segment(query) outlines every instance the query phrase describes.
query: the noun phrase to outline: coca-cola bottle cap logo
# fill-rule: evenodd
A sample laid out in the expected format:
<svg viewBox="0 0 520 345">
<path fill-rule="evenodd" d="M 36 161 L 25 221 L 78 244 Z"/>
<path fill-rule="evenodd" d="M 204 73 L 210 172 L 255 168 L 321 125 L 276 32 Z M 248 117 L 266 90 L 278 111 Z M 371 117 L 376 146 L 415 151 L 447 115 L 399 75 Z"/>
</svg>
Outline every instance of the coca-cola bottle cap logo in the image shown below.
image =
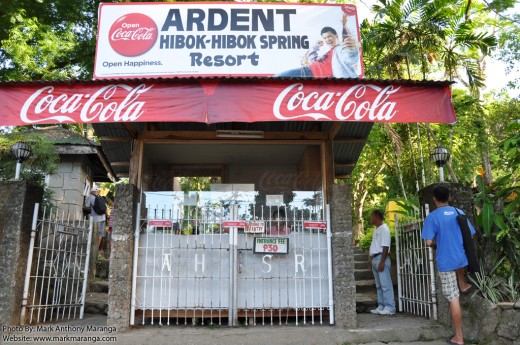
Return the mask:
<svg viewBox="0 0 520 345">
<path fill-rule="evenodd" d="M 157 40 L 158 32 L 157 27 L 155 23 L 149 16 L 138 13 L 132 13 L 123 16 L 116 20 L 111 26 L 109 34 L 109 42 L 114 51 L 121 55 L 131 57 L 141 55 L 150 50 Z"/>
</svg>

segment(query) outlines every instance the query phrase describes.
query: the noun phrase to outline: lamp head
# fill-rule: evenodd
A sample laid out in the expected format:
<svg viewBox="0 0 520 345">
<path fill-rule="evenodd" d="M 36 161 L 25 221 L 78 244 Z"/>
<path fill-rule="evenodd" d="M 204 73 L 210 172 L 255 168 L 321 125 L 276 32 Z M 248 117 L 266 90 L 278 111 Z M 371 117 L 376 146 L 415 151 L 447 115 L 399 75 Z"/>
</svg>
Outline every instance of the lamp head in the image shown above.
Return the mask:
<svg viewBox="0 0 520 345">
<path fill-rule="evenodd" d="M 22 142 L 16 142 L 11 148 L 11 150 L 13 154 L 17 160 L 17 162 L 21 162 L 30 156 L 32 152 L 28 143 Z"/>
<path fill-rule="evenodd" d="M 434 161 L 437 165 L 438 167 L 442 167 L 448 160 L 450 156 L 450 154 L 446 148 L 444 147 L 438 146 L 434 148 L 432 155 L 432 157 Z"/>
</svg>

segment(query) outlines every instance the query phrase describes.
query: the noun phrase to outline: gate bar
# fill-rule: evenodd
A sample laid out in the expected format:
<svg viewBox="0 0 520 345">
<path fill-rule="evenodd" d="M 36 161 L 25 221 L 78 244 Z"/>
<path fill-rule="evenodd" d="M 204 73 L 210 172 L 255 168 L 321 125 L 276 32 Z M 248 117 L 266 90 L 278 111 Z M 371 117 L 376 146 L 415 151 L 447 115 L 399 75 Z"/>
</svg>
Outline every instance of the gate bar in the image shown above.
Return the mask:
<svg viewBox="0 0 520 345">
<path fill-rule="evenodd" d="M 39 203 L 35 203 L 33 214 L 33 218 L 31 230 L 31 234 L 28 255 L 26 272 L 24 286 L 22 303 L 22 307 L 20 317 L 20 325 L 25 325 L 26 310 L 29 291 L 30 279 L 30 275 L 32 267 L 32 262 L 35 239 L 37 224 L 37 219 L 39 207 Z"/>
<path fill-rule="evenodd" d="M 89 217 L 89 231 L 88 235 L 86 252 L 85 263 L 82 292 L 82 299 L 80 311 L 80 319 L 83 319 L 84 313 L 85 299 L 87 287 L 88 279 L 88 271 L 90 263 L 90 257 L 92 237 L 93 227 L 94 222 L 93 222 L 91 217 Z"/>
<path fill-rule="evenodd" d="M 402 312 L 403 310 L 402 300 L 403 296 L 402 294 L 401 273 L 401 262 L 400 258 L 401 254 L 399 240 L 400 242 L 399 231 L 399 227 L 398 214 L 394 215 L 395 234 L 396 240 L 395 239 L 396 246 L 396 250 L 397 272 L 398 293 L 398 297 L 399 311 Z"/>
<path fill-rule="evenodd" d="M 140 225 L 141 221 L 140 216 L 141 204 L 139 201 L 137 204 L 136 226 L 135 224 L 134 240 L 133 267 L 131 295 L 131 302 L 130 321 L 130 325 L 134 326 L 135 322 L 135 311 L 136 289 L 137 270 L 138 262 L 138 249 L 139 243 Z"/>
<path fill-rule="evenodd" d="M 326 206 L 327 234 L 327 245 L 328 249 L 327 254 L 328 258 L 329 292 L 329 315 L 330 325 L 334 324 L 334 308 L 333 289 L 333 285 L 332 262 L 332 236 L 330 218 L 330 206 L 328 203 Z"/>
</svg>

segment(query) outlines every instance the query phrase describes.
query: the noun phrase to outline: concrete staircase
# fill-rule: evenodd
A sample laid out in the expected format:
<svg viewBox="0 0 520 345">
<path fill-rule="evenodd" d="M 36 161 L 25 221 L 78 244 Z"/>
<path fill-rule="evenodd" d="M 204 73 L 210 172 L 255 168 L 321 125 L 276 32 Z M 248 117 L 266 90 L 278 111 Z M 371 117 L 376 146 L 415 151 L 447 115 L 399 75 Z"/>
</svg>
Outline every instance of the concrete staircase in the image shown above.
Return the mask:
<svg viewBox="0 0 520 345">
<path fill-rule="evenodd" d="M 369 270 L 368 252 L 367 253 L 356 247 L 354 247 L 354 272 L 356 283 L 356 309 L 357 313 L 365 313 L 377 307 L 377 298 L 374 279 L 373 278 L 373 274 L 371 269 Z"/>
<path fill-rule="evenodd" d="M 99 255 L 97 261 L 97 265 L 95 280 L 89 283 L 89 287 L 85 299 L 85 313 L 94 314 L 101 314 L 106 315 L 108 310 L 108 279 L 110 260 Z"/>
</svg>

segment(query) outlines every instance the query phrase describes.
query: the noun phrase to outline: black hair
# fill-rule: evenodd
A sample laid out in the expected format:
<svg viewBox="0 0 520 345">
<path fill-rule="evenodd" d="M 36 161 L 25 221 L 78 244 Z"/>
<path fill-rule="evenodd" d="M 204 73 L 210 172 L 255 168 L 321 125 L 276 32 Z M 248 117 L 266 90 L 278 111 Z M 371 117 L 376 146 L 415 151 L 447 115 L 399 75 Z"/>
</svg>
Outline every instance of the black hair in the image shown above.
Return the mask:
<svg viewBox="0 0 520 345">
<path fill-rule="evenodd" d="M 327 32 L 331 32 L 333 35 L 337 35 L 337 33 L 335 29 L 331 27 L 326 26 L 328 27 L 323 27 L 321 31 L 321 35 L 322 35 Z"/>
<path fill-rule="evenodd" d="M 374 215 L 380 219 L 380 220 L 384 220 L 384 212 L 380 210 L 375 210 L 371 213 Z"/>
<path fill-rule="evenodd" d="M 277 218 L 278 215 L 281 218 L 285 218 L 286 214 L 285 215 L 285 210 L 283 209 L 279 209 L 281 210 L 275 210 L 273 213 L 272 217 L 273 219 Z"/>
<path fill-rule="evenodd" d="M 436 185 L 433 189 L 433 195 L 436 200 L 440 202 L 444 203 L 449 201 L 450 193 L 449 188 L 443 185 Z"/>
</svg>

